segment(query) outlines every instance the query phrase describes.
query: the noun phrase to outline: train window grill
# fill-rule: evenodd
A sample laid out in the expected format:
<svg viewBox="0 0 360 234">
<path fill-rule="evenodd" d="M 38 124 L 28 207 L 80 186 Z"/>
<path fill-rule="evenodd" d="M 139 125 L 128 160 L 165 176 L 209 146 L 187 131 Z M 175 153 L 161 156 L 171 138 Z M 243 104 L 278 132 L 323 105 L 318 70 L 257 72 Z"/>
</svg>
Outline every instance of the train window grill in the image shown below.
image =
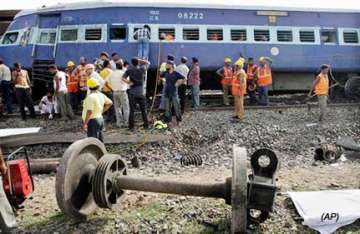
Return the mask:
<svg viewBox="0 0 360 234">
<path fill-rule="evenodd" d="M 355 44 L 353 43 L 358 44 L 359 42 L 359 36 L 357 32 L 355 31 L 353 32 L 343 32 L 344 43 Z"/>
<path fill-rule="evenodd" d="M 15 44 L 17 40 L 19 33 L 17 32 L 9 32 L 11 33 L 6 33 L 4 37 L 3 38 L 2 44 Z"/>
<path fill-rule="evenodd" d="M 183 29 L 183 40 L 199 40 L 199 29 L 195 29 L 196 28 L 192 29 Z"/>
<path fill-rule="evenodd" d="M 110 40 L 122 40 L 126 39 L 126 28 L 124 27 L 112 27 L 114 28 L 110 28 Z"/>
<path fill-rule="evenodd" d="M 270 31 L 268 30 L 254 30 L 254 40 L 257 41 L 263 41 L 265 42 L 270 41 Z"/>
<path fill-rule="evenodd" d="M 221 29 L 208 29 L 207 32 L 207 39 L 211 41 L 222 41 L 223 39 L 223 30 Z"/>
<path fill-rule="evenodd" d="M 315 42 L 315 32 L 313 31 L 300 31 L 300 42 L 306 42 L 311 43 Z"/>
<path fill-rule="evenodd" d="M 42 44 L 54 44 L 56 39 L 56 32 L 41 32 L 40 34 L 39 43 Z"/>
<path fill-rule="evenodd" d="M 335 43 L 337 42 L 337 38 L 336 31 L 321 31 L 321 41 L 326 44 L 329 43 Z"/>
<path fill-rule="evenodd" d="M 61 32 L 61 38 L 60 36 L 61 41 L 77 41 L 78 37 L 78 30 L 76 29 L 63 29 Z"/>
<path fill-rule="evenodd" d="M 291 30 L 278 30 L 277 33 L 277 40 L 280 42 L 292 42 L 293 40 L 293 35 Z"/>
<path fill-rule="evenodd" d="M 246 41 L 247 39 L 247 33 L 245 29 L 231 29 L 231 40 L 234 41 Z"/>
<path fill-rule="evenodd" d="M 85 40 L 90 41 L 97 41 L 102 39 L 102 29 L 100 28 L 93 28 L 91 29 L 86 29 L 85 32 Z"/>
<path fill-rule="evenodd" d="M 168 41 L 174 41 L 175 39 L 175 28 L 159 28 L 159 39 L 162 39 L 162 35 L 165 35 L 165 40 Z"/>
</svg>

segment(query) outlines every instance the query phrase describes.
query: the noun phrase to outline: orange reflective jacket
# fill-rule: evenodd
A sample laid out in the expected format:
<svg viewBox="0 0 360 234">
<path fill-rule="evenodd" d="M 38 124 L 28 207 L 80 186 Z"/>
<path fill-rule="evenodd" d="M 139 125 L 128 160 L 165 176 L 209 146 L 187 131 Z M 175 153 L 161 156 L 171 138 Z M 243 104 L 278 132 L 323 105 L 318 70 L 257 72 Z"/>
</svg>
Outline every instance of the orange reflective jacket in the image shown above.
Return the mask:
<svg viewBox="0 0 360 234">
<path fill-rule="evenodd" d="M 244 96 L 246 93 L 246 89 L 247 85 L 246 78 L 247 80 L 246 74 L 244 70 L 243 70 L 239 72 L 240 73 L 234 75 L 232 83 L 232 95 L 235 96 Z M 241 82 L 241 76 L 245 77 L 244 78 L 244 82 Z"/>
<path fill-rule="evenodd" d="M 251 64 L 253 65 L 248 65 L 247 70 L 247 80 L 253 80 L 254 78 L 254 77 L 257 67 L 255 64 Z"/>
<path fill-rule="evenodd" d="M 221 81 L 222 84 L 225 85 L 231 85 L 232 83 L 233 76 L 233 72 L 231 66 L 230 68 L 224 67 L 223 70 L 223 77 Z"/>
<path fill-rule="evenodd" d="M 258 67 L 256 71 L 257 73 L 257 84 L 260 86 L 267 86 L 272 84 L 272 77 L 271 68 L 267 65 L 263 66 L 265 67 Z"/>
<path fill-rule="evenodd" d="M 78 92 L 79 84 L 77 76 L 75 74 L 69 73 L 71 74 L 67 74 L 67 89 L 69 93 L 74 93 Z"/>
<path fill-rule="evenodd" d="M 318 96 L 326 96 L 328 95 L 329 87 L 329 79 L 327 74 L 321 74 L 321 73 L 317 76 L 320 77 L 319 81 L 315 87 L 315 94 Z"/>
</svg>

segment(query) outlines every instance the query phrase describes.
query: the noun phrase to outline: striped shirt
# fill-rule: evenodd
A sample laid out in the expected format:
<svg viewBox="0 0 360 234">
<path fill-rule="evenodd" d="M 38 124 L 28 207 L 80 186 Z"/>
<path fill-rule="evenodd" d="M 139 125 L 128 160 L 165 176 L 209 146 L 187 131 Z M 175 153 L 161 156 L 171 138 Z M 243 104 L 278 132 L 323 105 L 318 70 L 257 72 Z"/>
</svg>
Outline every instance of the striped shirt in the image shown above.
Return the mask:
<svg viewBox="0 0 360 234">
<path fill-rule="evenodd" d="M 150 38 L 150 32 L 148 28 L 141 28 L 137 30 L 136 30 L 134 34 L 134 38 L 138 40 L 145 39 L 150 40 L 151 36 Z"/>
</svg>

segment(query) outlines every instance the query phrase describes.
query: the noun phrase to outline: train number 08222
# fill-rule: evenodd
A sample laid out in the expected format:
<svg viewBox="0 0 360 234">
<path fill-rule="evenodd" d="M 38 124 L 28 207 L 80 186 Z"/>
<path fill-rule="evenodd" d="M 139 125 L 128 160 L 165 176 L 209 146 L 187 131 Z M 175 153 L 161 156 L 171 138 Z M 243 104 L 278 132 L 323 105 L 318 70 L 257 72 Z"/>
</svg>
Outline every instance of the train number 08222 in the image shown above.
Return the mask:
<svg viewBox="0 0 360 234">
<path fill-rule="evenodd" d="M 204 19 L 204 13 L 200 12 L 180 12 L 178 13 L 178 17 L 179 19 L 194 20 L 200 20 Z"/>
</svg>

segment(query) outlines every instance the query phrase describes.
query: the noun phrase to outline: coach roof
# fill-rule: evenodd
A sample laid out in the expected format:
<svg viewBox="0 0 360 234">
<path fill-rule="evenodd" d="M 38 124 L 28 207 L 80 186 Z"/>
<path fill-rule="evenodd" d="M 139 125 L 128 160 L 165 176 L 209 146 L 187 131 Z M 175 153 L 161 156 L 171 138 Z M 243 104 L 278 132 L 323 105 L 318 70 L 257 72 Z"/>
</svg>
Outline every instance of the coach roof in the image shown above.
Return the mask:
<svg viewBox="0 0 360 234">
<path fill-rule="evenodd" d="M 353 13 L 360 12 L 360 9 L 348 8 L 339 8 L 339 9 L 324 7 L 308 7 L 304 6 L 298 7 L 290 7 L 277 5 L 267 5 L 269 6 L 261 5 L 251 5 L 243 3 L 231 2 L 231 4 L 227 4 L 219 1 L 206 3 L 198 0 L 195 0 L 190 3 L 185 2 L 181 0 L 174 0 L 170 2 L 165 0 L 154 0 L 150 1 L 140 0 L 123 0 L 118 2 L 104 1 L 95 1 L 72 3 L 62 4 L 60 3 L 56 5 L 50 6 L 46 6 L 33 10 L 24 10 L 18 13 L 15 18 L 20 16 L 32 14 L 37 13 L 42 13 L 56 11 L 76 10 L 83 9 L 101 8 L 116 7 L 139 7 L 162 8 L 187 8 L 210 9 L 226 9 L 249 10 L 261 10 L 284 11 L 292 11 L 315 12 L 334 12 Z"/>
</svg>

